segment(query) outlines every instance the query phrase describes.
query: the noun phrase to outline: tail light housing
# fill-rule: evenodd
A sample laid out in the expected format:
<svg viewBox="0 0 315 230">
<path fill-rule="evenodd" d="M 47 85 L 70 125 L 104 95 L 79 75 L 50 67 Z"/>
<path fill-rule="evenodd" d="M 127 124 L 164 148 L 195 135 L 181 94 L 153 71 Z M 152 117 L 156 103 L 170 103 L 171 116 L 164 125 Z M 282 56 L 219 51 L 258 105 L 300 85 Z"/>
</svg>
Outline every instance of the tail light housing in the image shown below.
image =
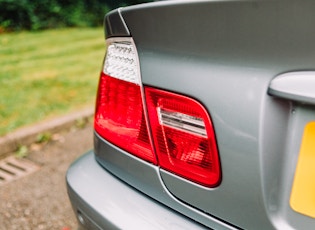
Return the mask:
<svg viewBox="0 0 315 230">
<path fill-rule="evenodd" d="M 113 144 L 142 159 L 157 165 L 166 170 L 192 181 L 208 187 L 215 187 L 220 183 L 221 173 L 219 157 L 214 130 L 209 114 L 202 104 L 196 100 L 186 96 L 146 86 L 142 87 L 137 51 L 131 38 L 108 39 L 108 47 L 103 69 L 101 73 L 96 104 L 94 127 L 96 132 L 102 137 Z"/>
<path fill-rule="evenodd" d="M 162 168 L 193 181 L 209 187 L 215 187 L 220 181 L 220 168 L 219 159 L 213 125 L 209 116 L 202 104 L 192 98 L 166 91 L 148 87 L 145 89 L 151 127 L 159 163 Z"/>
<path fill-rule="evenodd" d="M 137 55 L 135 48 L 130 39 L 125 39 L 116 41 L 109 41 L 103 69 L 100 76 L 98 92 L 96 103 L 94 126 L 96 132 L 105 139 L 130 153 L 155 164 L 157 163 L 150 139 L 143 107 L 142 92 Z"/>
</svg>

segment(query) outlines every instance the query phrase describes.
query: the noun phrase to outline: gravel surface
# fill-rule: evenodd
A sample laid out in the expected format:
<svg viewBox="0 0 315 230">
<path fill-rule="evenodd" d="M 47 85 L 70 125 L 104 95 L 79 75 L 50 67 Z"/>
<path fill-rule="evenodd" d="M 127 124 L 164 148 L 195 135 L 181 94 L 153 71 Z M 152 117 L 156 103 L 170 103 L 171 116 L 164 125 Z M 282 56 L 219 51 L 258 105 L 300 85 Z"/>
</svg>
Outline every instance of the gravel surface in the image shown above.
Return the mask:
<svg viewBox="0 0 315 230">
<path fill-rule="evenodd" d="M 92 148 L 92 126 L 89 122 L 84 128 L 73 128 L 69 131 L 53 135 L 52 139 L 49 143 L 43 144 L 33 144 L 30 148 L 30 152 L 26 158 L 40 166 L 39 170 L 31 174 L 0 186 L 0 230 L 12 230 L 16 229 L 21 230 L 38 230 L 42 229 L 71 230 L 79 228 L 77 223 L 67 196 L 65 181 L 65 174 L 67 169 L 72 162 L 83 153 Z"/>
</svg>

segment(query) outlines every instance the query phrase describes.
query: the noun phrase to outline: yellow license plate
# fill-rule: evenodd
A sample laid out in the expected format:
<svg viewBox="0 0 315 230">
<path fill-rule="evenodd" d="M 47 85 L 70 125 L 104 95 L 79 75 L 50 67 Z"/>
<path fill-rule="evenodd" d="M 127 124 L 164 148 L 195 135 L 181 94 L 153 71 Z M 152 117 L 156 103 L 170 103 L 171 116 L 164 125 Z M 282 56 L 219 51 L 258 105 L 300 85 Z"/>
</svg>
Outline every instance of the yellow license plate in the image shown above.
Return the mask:
<svg viewBox="0 0 315 230">
<path fill-rule="evenodd" d="M 292 209 L 298 212 L 311 217 L 315 218 L 315 122 L 309 122 L 305 127 L 302 141 L 299 156 L 294 179 L 293 185 L 291 193 L 290 204 Z"/>
</svg>

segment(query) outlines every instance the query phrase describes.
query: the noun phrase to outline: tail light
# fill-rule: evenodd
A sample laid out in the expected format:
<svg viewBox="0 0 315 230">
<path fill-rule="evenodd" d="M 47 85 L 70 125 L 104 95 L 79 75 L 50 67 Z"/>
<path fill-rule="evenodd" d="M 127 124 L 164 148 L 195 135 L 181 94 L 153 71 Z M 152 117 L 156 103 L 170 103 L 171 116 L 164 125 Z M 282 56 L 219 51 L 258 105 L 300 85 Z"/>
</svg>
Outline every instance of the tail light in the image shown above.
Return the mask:
<svg viewBox="0 0 315 230">
<path fill-rule="evenodd" d="M 169 171 L 206 186 L 212 187 L 218 184 L 220 180 L 220 167 L 214 131 L 210 118 L 207 112 L 201 104 L 195 100 L 188 97 L 169 92 L 147 87 L 145 90 L 152 132 L 159 162 L 161 167 Z"/>
<path fill-rule="evenodd" d="M 166 170 L 205 186 L 212 187 L 219 185 L 221 177 L 220 163 L 213 126 L 209 114 L 199 102 L 189 97 L 150 87 L 142 87 L 137 52 L 132 40 L 124 38 L 109 43 L 103 70 L 100 77 L 94 124 L 96 132 L 105 139 L 132 154 L 157 165 Z"/>
<path fill-rule="evenodd" d="M 138 62 L 137 56 L 135 48 L 132 44 L 131 40 L 124 40 L 122 41 L 109 43 L 106 56 L 103 70 L 100 77 L 98 93 L 96 104 L 95 118 L 94 125 L 96 131 L 105 139 L 123 149 L 143 159 L 156 164 L 156 159 L 152 149 L 148 131 L 143 107 Z"/>
</svg>

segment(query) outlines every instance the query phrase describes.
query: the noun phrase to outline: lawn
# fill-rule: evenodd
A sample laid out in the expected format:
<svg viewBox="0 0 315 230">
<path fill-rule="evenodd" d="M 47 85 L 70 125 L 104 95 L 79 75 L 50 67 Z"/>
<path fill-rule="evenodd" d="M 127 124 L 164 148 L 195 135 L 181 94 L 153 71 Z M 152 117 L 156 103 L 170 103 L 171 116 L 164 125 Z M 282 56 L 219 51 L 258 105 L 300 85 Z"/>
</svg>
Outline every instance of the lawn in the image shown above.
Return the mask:
<svg viewBox="0 0 315 230">
<path fill-rule="evenodd" d="M 53 30 L 38 32 L 27 32 L 0 34 L 0 136 L 4 135 L 20 127 L 53 117 L 62 115 L 85 107 L 94 105 L 96 89 L 99 74 L 105 50 L 105 45 L 103 32 L 103 28 L 80 28 L 78 29 L 67 29 Z"/>
</svg>

